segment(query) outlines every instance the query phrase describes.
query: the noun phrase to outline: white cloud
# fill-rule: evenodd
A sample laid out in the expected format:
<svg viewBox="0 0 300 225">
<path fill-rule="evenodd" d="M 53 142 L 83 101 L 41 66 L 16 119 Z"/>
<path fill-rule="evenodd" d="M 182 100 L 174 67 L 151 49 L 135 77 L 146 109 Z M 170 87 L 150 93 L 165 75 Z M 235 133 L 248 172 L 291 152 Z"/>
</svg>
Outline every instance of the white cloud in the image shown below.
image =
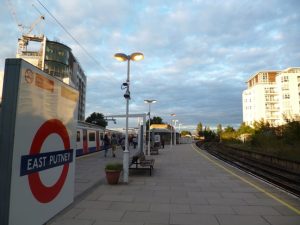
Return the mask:
<svg viewBox="0 0 300 225">
<path fill-rule="evenodd" d="M 111 0 L 91 1 L 68 0 L 64 1 L 43 1 L 49 10 L 88 51 L 92 59 L 70 38 L 36 1 L 14 1 L 20 18 L 27 18 L 23 20 L 28 25 L 37 18 L 37 14 L 31 7 L 32 2 L 46 15 L 45 32 L 51 38 L 57 38 L 72 48 L 88 77 L 87 114 L 97 111 L 107 114 L 119 114 L 125 111 L 124 91 L 120 89 L 121 84 L 126 78 L 126 64 L 114 61 L 113 54 L 117 52 L 131 53 L 137 51 L 144 52 L 145 58 L 142 62 L 131 62 L 131 99 L 130 110 L 135 113 L 146 112 L 148 107 L 143 103 L 143 99 L 154 98 L 158 100 L 154 107 L 153 115 L 161 116 L 168 122 L 170 113 L 177 113 L 180 121 L 188 127 L 194 127 L 200 120 L 213 126 L 218 123 L 231 124 L 239 124 L 242 119 L 241 93 L 246 87 L 244 82 L 256 71 L 267 69 L 282 69 L 292 66 L 299 66 L 300 52 L 299 40 L 300 36 L 300 24 L 299 1 L 264 0 L 240 1 L 231 0 L 225 1 L 175 1 L 171 0 L 165 1 L 156 0 L 148 1 Z M 4 58 L 14 56 L 16 50 L 17 28 L 9 14 L 6 10 L 0 16 L 0 30 L 3 35 L 1 39 L 0 68 L 4 68 Z"/>
</svg>

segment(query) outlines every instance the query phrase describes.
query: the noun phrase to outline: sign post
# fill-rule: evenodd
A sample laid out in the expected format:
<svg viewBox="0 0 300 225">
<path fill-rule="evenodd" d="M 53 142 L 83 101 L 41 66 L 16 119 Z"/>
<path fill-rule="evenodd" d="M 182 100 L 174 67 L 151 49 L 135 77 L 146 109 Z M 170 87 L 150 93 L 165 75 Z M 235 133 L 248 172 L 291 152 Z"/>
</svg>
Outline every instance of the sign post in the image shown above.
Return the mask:
<svg viewBox="0 0 300 225">
<path fill-rule="evenodd" d="M 76 128 L 78 91 L 59 80 L 47 74 L 21 59 L 6 59 L 2 108 L 0 119 L 0 169 L 2 174 L 0 178 L 0 198 L 2 202 L 0 206 L 0 224 L 7 225 L 19 225 L 23 224 L 40 225 L 46 222 L 72 202 L 74 195 L 74 181 L 76 134 Z"/>
</svg>

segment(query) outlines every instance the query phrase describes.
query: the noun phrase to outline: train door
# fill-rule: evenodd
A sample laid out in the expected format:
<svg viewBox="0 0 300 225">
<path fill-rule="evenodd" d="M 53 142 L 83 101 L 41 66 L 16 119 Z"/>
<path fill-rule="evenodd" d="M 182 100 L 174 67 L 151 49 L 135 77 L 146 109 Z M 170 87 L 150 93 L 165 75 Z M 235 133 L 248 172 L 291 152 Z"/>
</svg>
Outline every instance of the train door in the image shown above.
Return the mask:
<svg viewBox="0 0 300 225">
<path fill-rule="evenodd" d="M 82 150 L 83 152 L 82 147 L 82 137 L 81 139 L 82 134 L 81 129 L 79 129 L 77 130 L 76 145 L 76 156 L 78 156 L 82 155 Z"/>
<path fill-rule="evenodd" d="M 88 149 L 87 134 L 87 130 L 85 129 L 83 129 L 83 154 L 87 154 L 88 153 Z"/>
<path fill-rule="evenodd" d="M 96 151 L 99 151 L 100 150 L 100 146 L 99 135 L 99 131 L 96 131 Z"/>
<path fill-rule="evenodd" d="M 103 141 L 104 135 L 101 131 L 100 136 L 100 150 L 102 150 L 104 144 Z"/>
</svg>

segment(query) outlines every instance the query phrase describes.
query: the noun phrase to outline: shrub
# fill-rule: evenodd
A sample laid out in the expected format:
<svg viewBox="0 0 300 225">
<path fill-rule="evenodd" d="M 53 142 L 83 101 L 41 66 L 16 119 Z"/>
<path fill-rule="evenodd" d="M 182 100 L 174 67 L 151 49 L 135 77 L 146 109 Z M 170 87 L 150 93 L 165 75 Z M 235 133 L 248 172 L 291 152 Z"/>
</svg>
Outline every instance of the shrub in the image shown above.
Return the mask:
<svg viewBox="0 0 300 225">
<path fill-rule="evenodd" d="M 105 170 L 119 170 L 119 171 L 123 169 L 123 164 L 121 163 L 108 163 L 107 165 L 106 163 Z"/>
</svg>

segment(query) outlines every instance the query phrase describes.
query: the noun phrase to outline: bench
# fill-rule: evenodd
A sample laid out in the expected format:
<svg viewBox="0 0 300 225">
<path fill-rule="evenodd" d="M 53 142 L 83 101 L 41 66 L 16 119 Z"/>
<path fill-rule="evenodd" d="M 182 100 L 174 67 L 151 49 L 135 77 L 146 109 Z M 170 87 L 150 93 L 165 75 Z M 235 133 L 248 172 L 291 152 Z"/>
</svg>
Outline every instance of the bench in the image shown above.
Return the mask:
<svg viewBox="0 0 300 225">
<path fill-rule="evenodd" d="M 155 159 L 146 159 L 144 154 L 145 153 L 141 152 L 136 154 L 132 157 L 130 164 L 129 169 L 141 169 L 145 170 L 149 169 L 150 173 L 150 177 L 152 175 L 152 171 L 154 166 Z"/>
</svg>

